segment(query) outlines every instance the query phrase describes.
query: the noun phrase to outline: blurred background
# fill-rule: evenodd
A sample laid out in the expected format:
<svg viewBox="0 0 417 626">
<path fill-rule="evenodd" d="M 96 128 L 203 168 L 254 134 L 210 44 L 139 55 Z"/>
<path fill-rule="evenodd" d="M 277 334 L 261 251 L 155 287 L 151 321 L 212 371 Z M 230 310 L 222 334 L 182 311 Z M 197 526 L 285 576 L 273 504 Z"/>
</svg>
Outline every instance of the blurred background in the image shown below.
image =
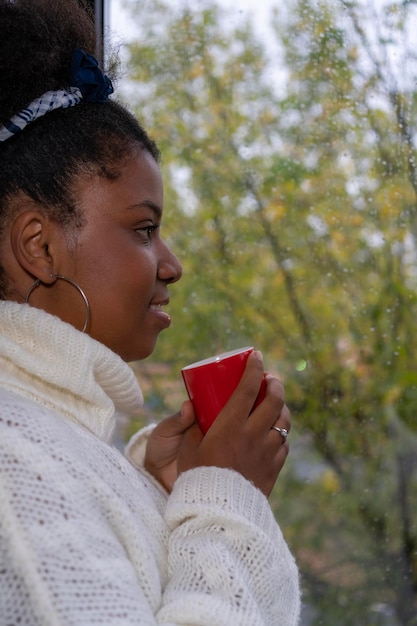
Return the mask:
<svg viewBox="0 0 417 626">
<path fill-rule="evenodd" d="M 221 351 L 252 344 L 262 350 L 267 368 L 283 378 L 293 418 L 290 456 L 270 501 L 300 567 L 304 597 L 303 626 L 411 626 L 417 624 L 417 111 L 417 2 L 413 0 L 306 0 L 230 2 L 226 0 L 103 0 L 92 4 L 107 63 L 118 50 L 122 73 L 115 93 L 138 117 L 161 148 L 166 201 L 163 234 L 184 265 L 184 278 L 171 289 L 172 328 L 161 336 L 156 352 L 144 362 L 133 364 L 145 393 L 145 410 L 120 429 L 123 440 L 141 425 L 175 412 L 185 398 L 180 373 L 181 366 Z"/>
</svg>

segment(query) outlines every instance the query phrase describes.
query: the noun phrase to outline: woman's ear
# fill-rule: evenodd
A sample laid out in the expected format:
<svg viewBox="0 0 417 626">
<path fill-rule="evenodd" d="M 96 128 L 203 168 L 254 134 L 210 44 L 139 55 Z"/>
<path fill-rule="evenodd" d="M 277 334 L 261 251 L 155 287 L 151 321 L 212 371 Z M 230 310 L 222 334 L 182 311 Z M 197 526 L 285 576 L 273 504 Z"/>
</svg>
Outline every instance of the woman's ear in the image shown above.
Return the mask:
<svg viewBox="0 0 417 626">
<path fill-rule="evenodd" d="M 19 266 L 32 276 L 39 279 L 45 283 L 50 283 L 54 281 L 51 275 L 54 271 L 54 266 L 56 262 L 54 258 L 54 252 L 57 247 L 57 225 L 50 220 L 42 211 L 36 210 L 28 210 L 20 213 L 15 219 L 12 225 L 10 233 L 10 242 L 12 251 Z"/>
</svg>

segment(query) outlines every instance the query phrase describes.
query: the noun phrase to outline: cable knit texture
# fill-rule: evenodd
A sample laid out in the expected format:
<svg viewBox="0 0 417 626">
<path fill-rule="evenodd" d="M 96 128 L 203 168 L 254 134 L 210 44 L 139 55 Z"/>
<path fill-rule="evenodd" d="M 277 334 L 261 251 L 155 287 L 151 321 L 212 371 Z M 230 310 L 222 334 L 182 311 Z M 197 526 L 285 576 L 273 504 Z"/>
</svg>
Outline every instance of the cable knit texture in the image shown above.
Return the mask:
<svg viewBox="0 0 417 626">
<path fill-rule="evenodd" d="M 206 466 L 182 473 L 169 496 L 142 467 L 149 428 L 138 434 L 128 447 L 128 459 L 110 445 L 117 413 L 128 415 L 137 410 L 143 399 L 132 369 L 108 349 L 62 321 L 28 305 L 0 301 L 0 626 L 100 626 L 175 626 L 295 626 L 298 622 L 300 602 L 297 568 L 264 496 L 235 471 Z"/>
</svg>

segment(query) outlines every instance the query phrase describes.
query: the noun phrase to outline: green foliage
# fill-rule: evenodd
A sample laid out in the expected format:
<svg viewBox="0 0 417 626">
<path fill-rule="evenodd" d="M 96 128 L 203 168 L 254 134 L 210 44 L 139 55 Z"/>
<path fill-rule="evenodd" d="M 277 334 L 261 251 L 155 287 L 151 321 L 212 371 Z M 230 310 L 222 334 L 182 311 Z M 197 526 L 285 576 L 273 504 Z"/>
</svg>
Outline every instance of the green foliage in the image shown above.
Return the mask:
<svg viewBox="0 0 417 626">
<path fill-rule="evenodd" d="M 416 228 L 417 188 L 415 136 L 417 113 L 415 52 L 405 50 L 405 30 L 416 13 L 412 3 L 390 3 L 374 17 L 365 3 L 295 0 L 275 12 L 274 35 L 283 55 L 279 63 L 258 40 L 250 22 L 233 24 L 215 2 L 202 3 L 198 12 L 160 2 L 141 6 L 139 40 L 130 46 L 131 102 L 162 150 L 166 197 L 164 232 L 184 266 L 184 279 L 172 289 L 173 328 L 162 338 L 152 360 L 170 364 L 177 379 L 181 365 L 213 353 L 252 343 L 263 350 L 268 369 L 276 370 L 284 380 L 294 420 L 295 449 L 272 502 L 298 559 L 310 604 L 315 606 L 318 624 L 386 624 L 375 606 L 391 607 L 400 626 L 411 626 L 417 611 L 417 541 L 416 496 L 417 447 Z M 393 45 L 398 56 L 408 60 L 407 67 L 393 65 Z M 305 475 L 305 454 L 314 455 L 310 468 L 314 478 Z M 158 388 L 147 397 L 162 398 Z"/>
</svg>

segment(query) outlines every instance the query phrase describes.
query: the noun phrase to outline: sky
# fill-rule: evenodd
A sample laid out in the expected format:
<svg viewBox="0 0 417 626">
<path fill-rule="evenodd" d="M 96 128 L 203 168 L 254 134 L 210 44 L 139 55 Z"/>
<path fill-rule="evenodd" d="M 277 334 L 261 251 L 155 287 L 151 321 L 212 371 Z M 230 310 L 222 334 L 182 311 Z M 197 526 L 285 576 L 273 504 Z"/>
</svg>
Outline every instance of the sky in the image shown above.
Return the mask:
<svg viewBox="0 0 417 626">
<path fill-rule="evenodd" d="M 270 27 L 270 19 L 272 8 L 281 4 L 283 0 L 216 0 L 218 4 L 222 6 L 228 11 L 231 20 L 235 20 L 237 25 L 241 19 L 250 17 L 258 31 L 261 41 L 267 42 L 272 58 L 276 58 L 281 53 L 277 48 L 277 41 Z M 119 49 L 119 58 L 123 67 L 124 58 L 123 49 L 123 43 L 134 39 L 138 31 L 129 11 L 124 6 L 124 0 L 105 0 L 105 21 L 109 28 L 110 40 L 117 46 L 122 45 Z M 285 75 L 278 71 L 275 63 L 271 71 L 271 79 L 276 86 L 279 92 L 285 82 Z M 195 7 L 197 12 L 201 4 L 200 0 L 165 0 L 175 6 L 186 2 L 188 7 Z M 128 79 L 123 79 L 119 86 L 120 91 L 128 92 L 130 88 Z"/>
<path fill-rule="evenodd" d="M 216 0 L 222 5 L 231 13 L 232 19 L 235 14 L 237 21 L 243 16 L 251 16 L 261 32 L 265 33 L 268 30 L 269 18 L 271 7 L 283 0 Z M 107 4 L 106 11 L 111 31 L 121 40 L 130 38 L 135 35 L 135 25 L 132 21 L 129 14 L 123 7 L 123 0 L 107 0 Z M 197 10 L 200 3 L 196 0 L 188 0 L 188 6 L 195 4 Z M 174 6 L 180 3 L 178 0 L 170 0 Z"/>
<path fill-rule="evenodd" d="M 377 43 L 374 47 L 371 42 L 378 42 L 379 37 L 385 35 L 386 39 L 391 41 L 390 48 L 384 47 L 383 52 L 389 56 L 379 60 L 383 67 L 389 67 L 385 74 L 393 79 L 392 88 L 406 89 L 411 76 L 415 81 L 415 56 L 411 61 L 406 52 L 417 49 L 414 43 L 417 38 L 414 20 L 410 20 L 408 31 L 400 40 L 393 38 L 390 19 L 395 19 L 395 11 L 389 19 L 384 19 L 384 8 L 392 0 L 360 0 L 359 5 L 365 8 L 365 15 L 369 10 L 368 21 L 361 24 L 367 32 L 368 39 L 371 43 L 373 57 L 378 58 L 382 48 Z M 277 89 L 281 89 L 285 81 L 285 77 L 281 72 L 278 76 L 276 59 L 280 57 L 282 51 L 278 48 L 277 40 L 270 27 L 271 17 L 271 10 L 275 6 L 285 10 L 286 0 L 216 0 L 221 5 L 229 12 L 231 21 L 235 20 L 237 24 L 241 18 L 251 17 L 262 42 L 267 44 L 271 59 L 274 59 L 274 65 L 271 69 L 271 80 L 277 85 Z M 106 20 L 109 26 L 111 39 L 116 45 L 131 41 L 136 36 L 138 31 L 130 13 L 124 7 L 125 0 L 106 0 Z M 196 13 L 204 0 L 164 0 L 170 4 L 176 6 L 186 3 L 188 7 L 195 8 Z M 367 54 L 363 52 L 364 69 L 370 64 Z M 123 50 L 121 45 L 120 58 L 123 66 Z M 394 0 L 394 4 L 402 5 L 401 0 Z M 142 0 L 137 0 L 139 7 Z"/>
</svg>

